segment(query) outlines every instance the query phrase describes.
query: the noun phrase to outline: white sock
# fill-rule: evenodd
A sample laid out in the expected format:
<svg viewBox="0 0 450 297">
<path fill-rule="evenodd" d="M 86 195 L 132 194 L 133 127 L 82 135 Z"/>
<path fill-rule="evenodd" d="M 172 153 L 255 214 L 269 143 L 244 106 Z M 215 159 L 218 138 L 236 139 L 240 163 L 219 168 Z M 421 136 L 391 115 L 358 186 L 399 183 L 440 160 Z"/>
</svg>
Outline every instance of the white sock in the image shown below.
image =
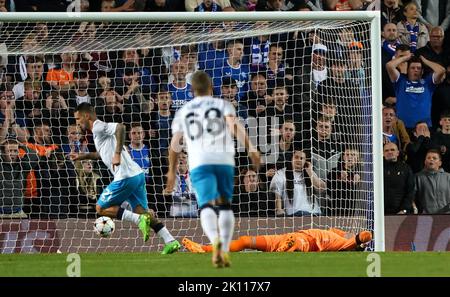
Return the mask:
<svg viewBox="0 0 450 297">
<path fill-rule="evenodd" d="M 219 217 L 218 221 L 220 232 L 220 239 L 222 243 L 223 251 L 225 252 L 229 252 L 230 246 L 234 231 L 235 221 L 234 214 L 232 210 L 220 210 L 219 213 Z"/>
<path fill-rule="evenodd" d="M 175 240 L 173 236 L 171 234 L 166 227 L 164 227 L 158 231 L 157 234 L 159 237 L 163 239 L 165 243 L 168 243 Z"/>
<path fill-rule="evenodd" d="M 218 223 L 217 216 L 215 212 L 212 208 L 208 207 L 201 210 L 200 215 L 201 225 L 204 232 L 210 241 L 212 243 L 213 243 L 219 238 Z"/>
<path fill-rule="evenodd" d="M 132 222 L 136 224 L 137 226 L 139 223 L 139 216 L 141 215 L 132 212 L 128 210 L 124 210 L 121 220 L 126 221 Z"/>
</svg>

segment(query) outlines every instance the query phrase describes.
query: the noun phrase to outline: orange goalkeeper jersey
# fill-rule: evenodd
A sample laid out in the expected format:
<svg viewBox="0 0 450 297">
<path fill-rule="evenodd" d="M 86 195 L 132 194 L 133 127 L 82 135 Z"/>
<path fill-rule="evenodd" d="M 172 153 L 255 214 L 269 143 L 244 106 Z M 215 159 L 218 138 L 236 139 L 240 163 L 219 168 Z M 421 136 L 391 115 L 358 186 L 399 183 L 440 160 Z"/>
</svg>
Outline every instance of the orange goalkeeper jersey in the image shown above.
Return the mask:
<svg viewBox="0 0 450 297">
<path fill-rule="evenodd" d="M 353 249 L 356 245 L 354 238 L 346 239 L 344 236 L 345 232 L 338 230 L 330 230 L 310 229 L 308 230 L 300 230 L 296 232 L 279 235 L 272 235 L 262 236 L 265 238 L 267 245 L 267 252 L 275 252 L 287 239 L 292 234 L 295 238 L 295 244 L 286 251 L 288 252 L 298 251 L 301 252 L 310 252 L 333 251 L 339 251 Z"/>
</svg>

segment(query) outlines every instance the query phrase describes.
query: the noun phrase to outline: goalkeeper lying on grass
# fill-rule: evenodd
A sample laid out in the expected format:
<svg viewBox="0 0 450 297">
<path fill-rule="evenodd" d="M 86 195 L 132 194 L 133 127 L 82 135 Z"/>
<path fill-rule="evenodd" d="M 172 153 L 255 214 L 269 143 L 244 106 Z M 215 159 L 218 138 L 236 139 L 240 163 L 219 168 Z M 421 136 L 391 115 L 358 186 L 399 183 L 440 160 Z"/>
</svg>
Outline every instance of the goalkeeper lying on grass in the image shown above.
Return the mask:
<svg viewBox="0 0 450 297">
<path fill-rule="evenodd" d="M 265 252 L 292 252 L 296 251 L 303 252 L 349 251 L 352 250 L 364 250 L 368 242 L 372 241 L 372 235 L 370 231 L 363 231 L 355 235 L 336 228 L 332 228 L 328 230 L 313 229 L 301 230 L 296 232 L 277 235 L 243 236 L 231 242 L 230 251 L 233 252 L 241 251 L 245 249 L 253 249 Z M 194 242 L 184 237 L 182 243 L 185 248 L 191 252 L 196 253 L 212 252 L 212 246 L 208 245 L 203 245 Z"/>
</svg>

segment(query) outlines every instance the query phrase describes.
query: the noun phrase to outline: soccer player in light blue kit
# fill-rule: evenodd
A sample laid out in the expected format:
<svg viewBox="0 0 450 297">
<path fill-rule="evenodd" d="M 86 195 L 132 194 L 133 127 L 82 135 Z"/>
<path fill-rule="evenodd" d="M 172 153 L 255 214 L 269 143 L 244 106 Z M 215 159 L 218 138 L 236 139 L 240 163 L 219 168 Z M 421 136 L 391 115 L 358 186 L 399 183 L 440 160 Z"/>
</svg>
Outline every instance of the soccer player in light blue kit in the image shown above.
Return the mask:
<svg viewBox="0 0 450 297">
<path fill-rule="evenodd" d="M 244 128 L 237 119 L 235 110 L 231 103 L 221 99 L 212 98 L 213 90 L 211 79 L 205 71 L 197 71 L 192 76 L 192 87 L 195 97 L 192 101 L 188 102 L 176 113 L 172 126 L 172 138 L 169 150 L 169 169 L 167 175 L 166 193 L 172 193 L 175 182 L 178 153 L 182 151 L 181 139 L 186 144 L 188 155 L 191 182 L 197 195 L 198 204 L 200 208 L 200 217 L 201 225 L 206 235 L 213 245 L 212 262 L 215 267 L 230 267 L 229 251 L 234 229 L 234 216 L 231 206 L 234 182 L 235 151 L 233 137 L 234 135 L 244 145 L 255 168 L 259 168 L 260 160 L 259 153 L 250 142 Z M 219 211 L 218 217 L 214 209 L 215 205 Z"/>
<path fill-rule="evenodd" d="M 92 131 L 97 152 L 83 154 L 79 154 L 74 152 L 70 154 L 71 160 L 97 159 L 101 159 L 108 168 L 114 177 L 113 182 L 104 189 L 97 202 L 96 209 L 98 215 L 105 216 L 135 223 L 141 231 L 146 242 L 149 239 L 150 227 L 164 240 L 165 244 L 162 254 L 170 254 L 177 251 L 181 246 L 178 241 L 174 239 L 167 229 L 156 217 L 153 211 L 148 208 L 146 187 L 145 186 L 145 176 L 143 171 L 137 163 L 133 161 L 130 155 L 124 146 L 125 138 L 125 125 L 118 123 L 107 123 L 100 121 L 97 117 L 93 107 L 88 103 L 83 103 L 77 106 L 74 116 L 77 124 L 83 131 L 90 130 Z M 120 207 L 125 200 L 130 204 L 133 212 Z"/>
</svg>

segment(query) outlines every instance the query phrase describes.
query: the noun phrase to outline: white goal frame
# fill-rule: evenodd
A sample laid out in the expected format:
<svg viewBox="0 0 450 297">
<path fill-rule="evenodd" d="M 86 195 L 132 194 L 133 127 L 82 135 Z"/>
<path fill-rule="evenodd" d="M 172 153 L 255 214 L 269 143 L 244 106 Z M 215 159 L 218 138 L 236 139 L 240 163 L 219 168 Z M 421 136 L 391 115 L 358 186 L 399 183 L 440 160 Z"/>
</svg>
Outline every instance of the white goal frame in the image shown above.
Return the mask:
<svg viewBox="0 0 450 297">
<path fill-rule="evenodd" d="M 366 21 L 370 22 L 371 72 L 372 84 L 371 88 L 372 98 L 372 121 L 374 125 L 372 137 L 373 165 L 374 220 L 374 229 L 375 251 L 380 252 L 385 250 L 383 179 L 382 133 L 381 102 L 382 87 L 381 82 L 381 38 L 380 11 L 363 11 L 333 12 L 329 11 L 315 12 L 225 12 L 211 13 L 189 12 L 122 12 L 118 13 L 104 12 L 100 13 L 94 12 L 81 13 L 77 12 L 57 12 L 53 13 L 35 12 L 12 12 L 0 14 L 0 22 L 84 22 L 99 22 L 103 21 L 124 22 L 191 22 L 250 21 L 322 21 L 331 20 Z M 5 54 L 0 48 L 0 54 Z"/>
</svg>

